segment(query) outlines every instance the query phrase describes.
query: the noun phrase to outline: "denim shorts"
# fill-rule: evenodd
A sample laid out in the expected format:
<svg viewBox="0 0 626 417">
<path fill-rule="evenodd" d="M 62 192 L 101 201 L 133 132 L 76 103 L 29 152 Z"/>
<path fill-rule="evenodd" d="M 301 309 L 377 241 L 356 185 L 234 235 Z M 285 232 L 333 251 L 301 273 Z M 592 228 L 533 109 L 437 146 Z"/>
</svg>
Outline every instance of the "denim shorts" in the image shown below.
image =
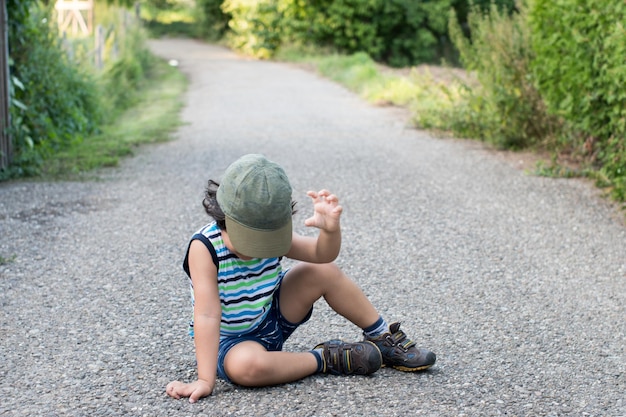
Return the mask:
<svg viewBox="0 0 626 417">
<path fill-rule="evenodd" d="M 304 319 L 298 323 L 292 323 L 286 320 L 280 312 L 279 304 L 280 284 L 274 294 L 270 310 L 265 319 L 254 329 L 250 332 L 234 336 L 229 336 L 220 340 L 218 355 L 217 370 L 218 376 L 226 381 L 230 382 L 224 368 L 224 360 L 229 350 L 237 344 L 246 341 L 254 341 L 260 344 L 268 351 L 281 351 L 284 343 L 297 327 L 306 322 L 310 319 L 312 312 L 312 308 Z"/>
</svg>

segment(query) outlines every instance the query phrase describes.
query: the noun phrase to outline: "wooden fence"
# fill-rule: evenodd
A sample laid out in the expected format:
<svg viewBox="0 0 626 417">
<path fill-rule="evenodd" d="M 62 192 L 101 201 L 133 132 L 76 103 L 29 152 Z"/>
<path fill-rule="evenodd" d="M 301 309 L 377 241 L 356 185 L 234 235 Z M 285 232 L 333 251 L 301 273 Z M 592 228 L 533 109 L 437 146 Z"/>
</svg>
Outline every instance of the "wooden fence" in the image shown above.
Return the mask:
<svg viewBox="0 0 626 417">
<path fill-rule="evenodd" d="M 97 25 L 94 32 L 92 47 L 85 53 L 83 58 L 88 60 L 96 69 L 101 70 L 107 61 L 117 59 L 119 49 L 116 36 L 116 32 L 114 28 L 105 29 L 102 25 Z M 68 38 L 67 33 L 62 33 L 62 44 L 68 57 L 71 62 L 78 62 L 76 48 L 75 44 Z"/>
<path fill-rule="evenodd" d="M 118 42 L 122 40 L 126 32 L 130 25 L 134 24 L 140 20 L 140 15 L 139 2 L 135 6 L 134 14 L 126 10 L 122 10 L 122 15 L 120 20 L 116 26 L 105 27 L 101 25 L 97 25 L 93 28 L 93 22 L 89 20 L 80 24 L 71 24 L 67 18 L 59 18 L 59 23 L 61 30 L 63 46 L 71 62 L 76 62 L 87 63 L 77 59 L 76 46 L 75 39 L 92 39 L 91 45 L 85 51 L 85 43 L 82 44 L 82 60 L 87 59 L 96 69 L 101 70 L 108 61 L 115 61 L 118 57 L 118 53 L 120 49 Z M 89 28 L 87 36 L 83 36 L 85 33 L 82 28 Z"/>
</svg>

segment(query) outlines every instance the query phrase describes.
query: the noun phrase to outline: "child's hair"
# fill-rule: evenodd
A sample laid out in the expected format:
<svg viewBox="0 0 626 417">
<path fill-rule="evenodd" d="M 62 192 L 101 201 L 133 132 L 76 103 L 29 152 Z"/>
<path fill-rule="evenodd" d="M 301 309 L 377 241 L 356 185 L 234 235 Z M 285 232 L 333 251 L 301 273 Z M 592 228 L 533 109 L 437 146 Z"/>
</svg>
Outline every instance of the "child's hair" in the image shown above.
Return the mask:
<svg viewBox="0 0 626 417">
<path fill-rule="evenodd" d="M 217 223 L 218 226 L 221 230 L 226 231 L 225 215 L 220 207 L 216 197 L 216 194 L 219 187 L 219 183 L 211 179 L 210 178 L 205 192 L 205 196 L 202 203 L 207 214 L 213 218 Z M 292 216 L 297 212 L 296 205 L 296 201 L 292 200 L 291 202 Z"/>
</svg>

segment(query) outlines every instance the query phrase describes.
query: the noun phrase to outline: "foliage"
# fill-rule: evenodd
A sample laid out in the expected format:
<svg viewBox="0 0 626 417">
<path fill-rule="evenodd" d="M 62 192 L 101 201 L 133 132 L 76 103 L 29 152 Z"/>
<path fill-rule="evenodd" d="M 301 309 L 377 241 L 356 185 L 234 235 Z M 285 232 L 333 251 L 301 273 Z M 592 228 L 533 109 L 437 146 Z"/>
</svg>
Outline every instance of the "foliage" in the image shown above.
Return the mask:
<svg viewBox="0 0 626 417">
<path fill-rule="evenodd" d="M 379 105 L 392 105 L 403 106 L 411 102 L 416 95 L 419 87 L 406 78 L 384 73 L 380 70 L 380 66 L 370 57 L 362 51 L 351 55 L 327 54 L 319 56 L 309 56 L 306 61 L 314 64 L 317 70 L 323 75 L 340 83 L 368 100 Z"/>
<path fill-rule="evenodd" d="M 233 48 L 258 57 L 271 57 L 282 47 L 290 45 L 327 47 L 343 53 L 365 52 L 376 60 L 395 66 L 404 66 L 422 62 L 435 62 L 441 59 L 456 63 L 456 53 L 447 36 L 447 23 L 450 9 L 456 10 L 460 25 L 465 28 L 469 5 L 473 3 L 486 11 L 491 3 L 508 13 L 515 9 L 515 0 L 432 0 L 426 1 L 404 0 L 195 0 L 194 21 L 199 29 L 195 31 L 190 29 L 187 19 L 163 22 L 160 16 L 164 13 L 178 12 L 191 0 L 142 0 L 142 16 L 146 17 L 143 10 L 150 9 L 147 25 L 153 34 L 162 35 L 169 31 L 190 36 L 198 36 L 211 40 L 219 40 L 225 37 Z"/>
<path fill-rule="evenodd" d="M 133 6 L 136 2 L 136 0 L 100 0 L 109 5 L 116 5 L 122 7 L 129 7 Z M 149 0 L 152 2 L 162 3 L 166 4 L 169 2 L 166 0 Z"/>
<path fill-rule="evenodd" d="M 478 95 L 471 103 L 467 100 L 472 87 L 465 81 L 456 79 L 450 82 L 435 81 L 432 75 L 413 73 L 412 82 L 421 86 L 411 104 L 412 118 L 416 126 L 427 129 L 450 132 L 463 137 L 481 138 L 484 126 L 495 124 L 486 118 L 494 112 L 483 113 L 485 103 L 480 101 Z"/>
<path fill-rule="evenodd" d="M 367 54 L 361 52 L 351 55 L 330 55 L 317 59 L 317 68 L 321 74 L 342 84 L 354 91 L 361 94 L 366 94 L 366 90 L 371 89 L 383 82 L 383 79 L 374 62 Z"/>
<path fill-rule="evenodd" d="M 222 7 L 223 0 L 197 0 L 196 5 L 200 18 L 198 23 L 200 28 L 199 33 L 202 37 L 212 40 L 221 39 L 225 34 L 228 28 L 228 23 L 231 18 L 230 14 L 223 11 L 221 5 Z"/>
<path fill-rule="evenodd" d="M 380 13 L 377 20 L 377 31 L 384 47 L 381 55 L 372 55 L 377 60 L 382 61 L 394 66 L 405 66 L 422 62 L 434 62 L 441 54 L 441 49 L 440 39 L 446 39 L 447 23 L 447 18 L 451 5 L 451 0 L 443 0 L 431 2 L 417 2 L 410 0 L 380 1 Z"/>
<path fill-rule="evenodd" d="M 465 27 L 469 15 L 477 9 L 484 13 L 488 13 L 493 8 L 497 9 L 501 13 L 509 15 L 518 10 L 516 6 L 516 0 L 452 0 L 452 7 L 460 25 Z"/>
<path fill-rule="evenodd" d="M 228 24 L 230 31 L 227 36 L 228 45 L 242 52 L 261 58 L 268 58 L 273 56 L 281 42 L 281 15 L 278 9 L 279 3 L 283 0 L 225 0 L 221 7 L 224 13 L 231 17 Z"/>
<path fill-rule="evenodd" d="M 456 19 L 452 16 L 450 20 L 450 35 L 460 54 L 461 61 L 467 70 L 475 72 L 480 85 L 475 87 L 466 86 L 462 99 L 453 114 L 458 134 L 481 138 L 504 148 L 520 149 L 539 144 L 545 145 L 548 139 L 552 137 L 558 125 L 557 120 L 547 114 L 543 100 L 535 87 L 534 80 L 531 75 L 530 66 L 534 58 L 530 43 L 530 37 L 525 8 L 510 15 L 500 11 L 493 4 L 488 14 L 476 6 L 471 8 L 467 18 L 471 39 L 465 37 Z"/>
<path fill-rule="evenodd" d="M 299 0 L 225 0 L 221 7 L 223 16 L 230 17 L 228 39 L 234 48 L 259 57 L 272 57 L 280 47 L 287 44 L 314 45 L 331 48 L 343 53 L 365 52 L 377 61 L 387 63 L 393 66 L 403 66 L 423 62 L 433 62 L 448 55 L 452 58 L 447 33 L 447 24 L 450 7 L 466 7 L 467 1 L 444 0 L 420 2 L 412 0 L 317 0 L 313 1 Z M 512 7 L 512 0 L 499 0 L 502 7 L 508 10 Z M 214 0 L 201 0 L 214 6 L 220 1 Z"/>
<path fill-rule="evenodd" d="M 11 87 L 11 104 L 10 109 L 11 121 L 9 131 L 13 141 L 13 153 L 12 166 L 0 173 L 0 178 L 34 174 L 45 157 L 51 153 L 83 138 L 96 130 L 101 117 L 98 105 L 99 92 L 91 75 L 70 64 L 60 45 L 58 36 L 53 26 L 48 23 L 49 9 L 42 9 L 24 4 L 15 8 L 9 7 L 9 32 Z"/>
<path fill-rule="evenodd" d="M 314 12 L 319 24 L 314 26 L 310 41 L 335 47 L 340 51 L 349 53 L 366 52 L 374 59 L 398 66 L 419 62 L 434 61 L 437 51 L 438 39 L 446 33 L 446 17 L 451 4 L 449 0 L 433 2 L 417 2 L 409 0 L 327 0 L 318 2 Z"/>
<path fill-rule="evenodd" d="M 117 39 L 119 52 L 117 59 L 110 60 L 104 70 L 99 76 L 98 82 L 107 93 L 103 98 L 103 104 L 107 106 L 109 120 L 114 117 L 120 112 L 133 105 L 136 98 L 136 92 L 141 89 L 149 75 L 150 70 L 155 64 L 155 59 L 148 49 L 146 43 L 146 34 L 137 22 L 126 22 L 123 36 Z M 105 11 L 101 8 L 101 14 L 115 16 L 112 25 L 120 29 L 124 24 L 115 9 Z"/>
<path fill-rule="evenodd" d="M 209 39 L 216 39 L 222 35 L 214 36 L 210 34 L 211 27 L 203 17 L 205 14 L 201 7 L 201 0 L 198 0 L 193 7 L 183 0 L 179 0 L 173 4 L 166 2 L 160 2 L 147 1 L 142 3 L 140 9 L 140 16 L 144 27 L 151 37 L 158 38 L 164 36 L 176 36 L 194 38 L 202 37 Z"/>
<path fill-rule="evenodd" d="M 93 176 L 92 170 L 104 167 L 116 166 L 122 157 L 132 154 L 135 147 L 141 144 L 160 142 L 168 140 L 173 129 L 180 125 L 180 112 L 183 103 L 181 97 L 187 85 L 187 81 L 183 74 L 163 61 L 157 60 L 147 74 L 147 78 L 136 93 L 133 104 L 112 121 L 101 126 L 101 132 L 88 138 L 82 142 L 56 153 L 46 160 L 42 168 L 42 174 L 48 178 L 81 179 Z"/>
<path fill-rule="evenodd" d="M 141 88 L 155 61 L 145 46 L 145 36 L 139 26 L 129 21 L 120 27 L 120 21 L 128 21 L 126 16 L 119 13 L 119 8 L 108 8 L 105 3 L 97 3 L 99 21 L 106 24 L 107 41 L 106 48 L 109 59 L 104 70 L 99 70 L 93 66 L 92 47 L 93 39 L 68 39 L 62 44 L 54 25 L 50 24 L 51 6 L 44 8 L 37 7 L 37 2 L 9 4 L 9 38 L 11 70 L 10 99 L 11 122 L 9 132 L 13 142 L 13 156 L 10 167 L 0 172 L 0 179 L 15 177 L 38 175 L 46 162 L 53 156 L 89 140 L 102 129 L 103 123 L 112 123 L 119 113 L 135 103 L 137 90 Z M 65 47 L 73 51 L 69 55 Z M 111 29 L 113 25 L 118 25 L 116 30 Z"/>
<path fill-rule="evenodd" d="M 588 158 L 600 168 L 601 185 L 611 186 L 614 197 L 622 202 L 626 199 L 626 91 L 622 86 L 626 85 L 626 2 L 606 0 L 550 0 L 541 2 L 534 2 L 530 10 L 530 23 L 532 30 L 532 43 L 536 56 L 532 65 L 533 75 L 550 111 L 565 120 L 569 129 L 566 139 L 574 149 L 587 154 Z"/>
</svg>

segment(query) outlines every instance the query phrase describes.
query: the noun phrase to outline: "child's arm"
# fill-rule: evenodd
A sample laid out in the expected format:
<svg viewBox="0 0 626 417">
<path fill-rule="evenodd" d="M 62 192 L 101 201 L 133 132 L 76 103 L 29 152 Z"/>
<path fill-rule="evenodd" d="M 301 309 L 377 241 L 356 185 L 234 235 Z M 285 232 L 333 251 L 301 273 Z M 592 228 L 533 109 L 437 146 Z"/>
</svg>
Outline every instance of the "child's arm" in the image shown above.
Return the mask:
<svg viewBox="0 0 626 417">
<path fill-rule="evenodd" d="M 338 198 L 327 190 L 322 190 L 318 192 L 310 191 L 307 193 L 312 200 L 314 205 L 314 212 L 313 216 L 305 220 L 305 225 L 309 227 L 314 227 L 320 230 L 318 238 L 306 237 L 294 234 L 291 247 L 286 256 L 290 258 L 313 263 L 328 263 L 334 261 L 339 254 L 341 243 L 340 217 L 343 209 L 339 204 Z"/>
<path fill-rule="evenodd" d="M 194 402 L 203 397 L 211 394 L 215 386 L 221 315 L 221 307 L 217 284 L 217 270 L 207 249 L 202 242 L 195 240 L 190 245 L 189 260 L 190 274 L 192 279 L 194 291 L 194 337 L 198 370 L 198 380 L 191 383 L 171 382 L 167 387 L 167 394 L 175 398 L 188 397 L 190 402 Z"/>
</svg>

